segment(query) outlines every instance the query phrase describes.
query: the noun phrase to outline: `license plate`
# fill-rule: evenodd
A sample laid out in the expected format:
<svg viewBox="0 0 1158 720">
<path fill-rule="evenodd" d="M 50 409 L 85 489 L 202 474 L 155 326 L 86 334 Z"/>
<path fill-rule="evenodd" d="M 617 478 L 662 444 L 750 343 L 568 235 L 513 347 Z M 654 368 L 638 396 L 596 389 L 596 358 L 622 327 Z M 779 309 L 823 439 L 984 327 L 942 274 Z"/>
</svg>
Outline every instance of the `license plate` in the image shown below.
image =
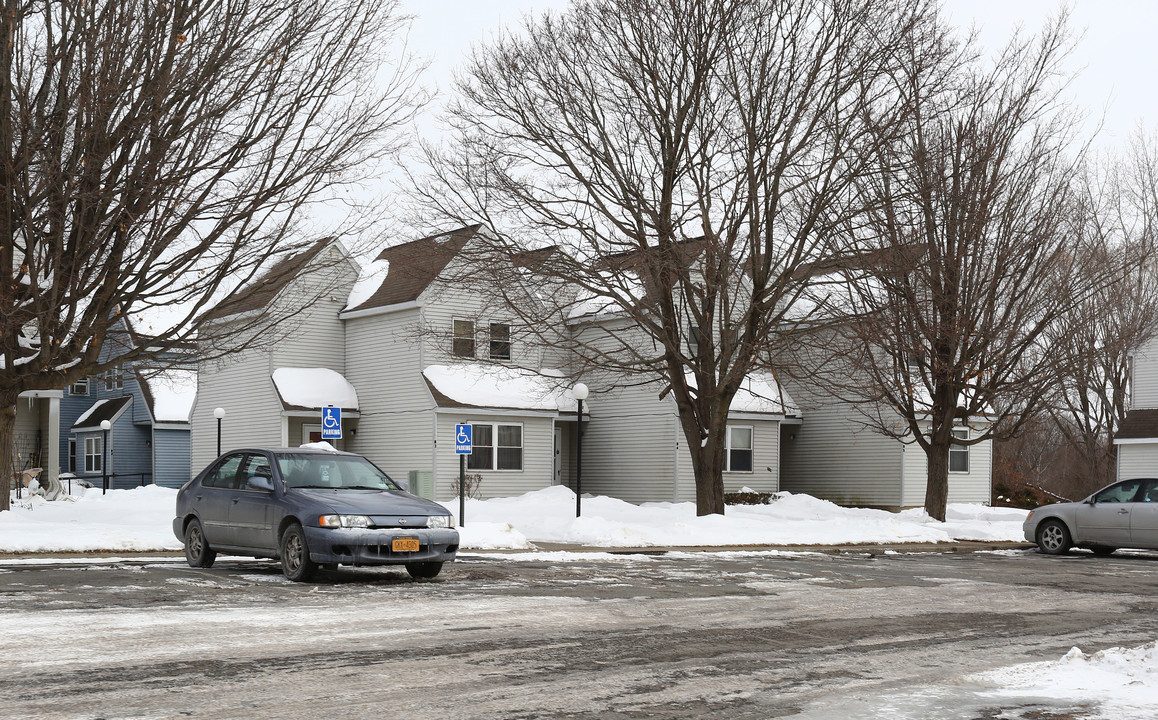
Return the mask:
<svg viewBox="0 0 1158 720">
<path fill-rule="evenodd" d="M 415 538 L 400 538 L 392 540 L 392 552 L 417 552 L 420 548 L 419 540 Z"/>
</svg>

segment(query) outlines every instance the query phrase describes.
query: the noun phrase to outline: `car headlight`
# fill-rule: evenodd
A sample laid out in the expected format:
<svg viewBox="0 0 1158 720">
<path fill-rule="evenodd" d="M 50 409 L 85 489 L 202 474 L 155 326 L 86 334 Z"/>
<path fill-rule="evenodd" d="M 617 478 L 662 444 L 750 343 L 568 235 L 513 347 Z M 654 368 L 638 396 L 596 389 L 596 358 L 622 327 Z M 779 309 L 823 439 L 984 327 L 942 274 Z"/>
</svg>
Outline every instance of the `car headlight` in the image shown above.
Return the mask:
<svg viewBox="0 0 1158 720">
<path fill-rule="evenodd" d="M 439 515 L 437 516 L 428 516 L 427 521 L 427 527 L 434 528 L 448 528 L 453 526 L 453 515 Z"/>
<path fill-rule="evenodd" d="M 342 528 L 365 528 L 370 527 L 372 523 L 370 517 L 363 515 L 324 515 L 319 517 L 319 523 L 321 527 Z"/>
</svg>

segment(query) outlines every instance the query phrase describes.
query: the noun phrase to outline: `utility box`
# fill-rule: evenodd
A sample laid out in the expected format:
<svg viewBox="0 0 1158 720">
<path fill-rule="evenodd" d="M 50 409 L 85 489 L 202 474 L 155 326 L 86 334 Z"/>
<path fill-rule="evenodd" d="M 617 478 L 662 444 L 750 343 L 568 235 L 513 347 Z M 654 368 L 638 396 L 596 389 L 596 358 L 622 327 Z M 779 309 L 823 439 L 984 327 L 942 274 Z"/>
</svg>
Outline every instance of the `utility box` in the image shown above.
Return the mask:
<svg viewBox="0 0 1158 720">
<path fill-rule="evenodd" d="M 411 493 L 427 499 L 434 500 L 434 480 L 432 471 L 410 470 L 408 478 Z"/>
</svg>

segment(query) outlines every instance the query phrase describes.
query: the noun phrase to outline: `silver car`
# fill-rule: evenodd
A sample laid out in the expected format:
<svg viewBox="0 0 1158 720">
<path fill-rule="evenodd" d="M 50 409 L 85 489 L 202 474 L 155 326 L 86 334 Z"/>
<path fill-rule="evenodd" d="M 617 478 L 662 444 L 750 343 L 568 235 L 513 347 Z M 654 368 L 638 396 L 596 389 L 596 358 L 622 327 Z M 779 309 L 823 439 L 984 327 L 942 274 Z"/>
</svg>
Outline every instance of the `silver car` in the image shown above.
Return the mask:
<svg viewBox="0 0 1158 720">
<path fill-rule="evenodd" d="M 1060 503 L 1037 508 L 1028 515 L 1023 525 L 1024 536 L 1028 541 L 1035 542 L 1044 554 L 1064 554 L 1074 547 L 1088 548 L 1097 554 L 1109 554 L 1120 548 L 1158 549 L 1158 478 L 1135 478 L 1118 482 L 1098 491 L 1081 502 Z"/>
</svg>

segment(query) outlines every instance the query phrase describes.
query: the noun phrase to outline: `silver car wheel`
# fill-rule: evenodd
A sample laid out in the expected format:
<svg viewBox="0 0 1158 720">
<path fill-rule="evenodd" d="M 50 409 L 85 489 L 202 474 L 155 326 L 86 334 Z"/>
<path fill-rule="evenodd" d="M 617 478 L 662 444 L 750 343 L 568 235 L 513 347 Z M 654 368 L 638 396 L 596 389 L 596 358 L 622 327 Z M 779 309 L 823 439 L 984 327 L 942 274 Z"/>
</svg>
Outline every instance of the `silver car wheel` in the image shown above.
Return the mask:
<svg viewBox="0 0 1158 720">
<path fill-rule="evenodd" d="M 1068 551 L 1071 545 L 1068 530 L 1060 521 L 1051 519 L 1044 522 L 1038 530 L 1038 545 L 1043 552 L 1049 554 L 1062 554 Z"/>
</svg>

